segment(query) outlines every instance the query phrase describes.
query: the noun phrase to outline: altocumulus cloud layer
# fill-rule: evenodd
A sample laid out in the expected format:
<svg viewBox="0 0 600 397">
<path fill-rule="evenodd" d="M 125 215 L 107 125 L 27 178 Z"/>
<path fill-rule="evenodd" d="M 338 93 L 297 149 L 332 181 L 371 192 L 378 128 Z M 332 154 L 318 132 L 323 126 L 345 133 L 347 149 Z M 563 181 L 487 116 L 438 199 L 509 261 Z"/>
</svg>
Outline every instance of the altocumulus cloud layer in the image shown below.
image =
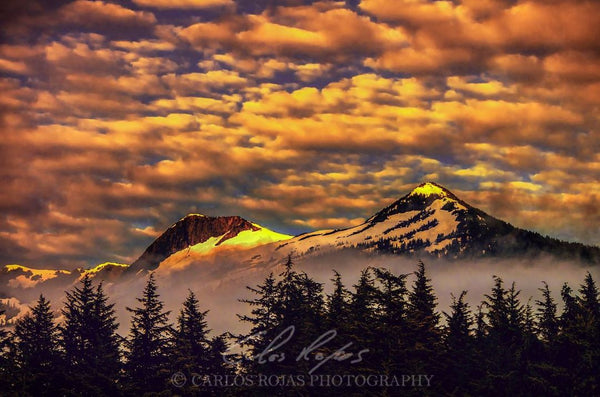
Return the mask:
<svg viewBox="0 0 600 397">
<path fill-rule="evenodd" d="M 0 85 L 0 181 L 0 263 L 17 262 L 30 265 L 83 266 L 106 260 L 131 261 L 163 228 L 190 211 L 217 215 L 238 214 L 276 229 L 293 233 L 321 227 L 340 227 L 358 222 L 423 180 L 436 180 L 475 205 L 514 224 L 563 238 L 596 244 L 600 241 L 599 195 L 600 3 L 594 1 L 500 0 L 426 1 L 422 0 L 272 1 L 196 0 L 62 1 L 26 0 L 1 4 Z"/>
</svg>

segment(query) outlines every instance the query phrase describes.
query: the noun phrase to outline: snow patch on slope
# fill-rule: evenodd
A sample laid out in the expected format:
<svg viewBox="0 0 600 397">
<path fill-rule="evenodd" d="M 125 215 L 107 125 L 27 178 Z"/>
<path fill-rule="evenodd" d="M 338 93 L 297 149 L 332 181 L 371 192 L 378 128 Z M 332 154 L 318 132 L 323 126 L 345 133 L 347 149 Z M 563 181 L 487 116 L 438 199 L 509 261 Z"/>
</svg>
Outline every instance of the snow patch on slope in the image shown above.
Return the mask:
<svg viewBox="0 0 600 397">
<path fill-rule="evenodd" d="M 61 274 L 71 274 L 71 272 L 67 270 L 57 270 L 35 269 L 15 264 L 4 266 L 4 270 L 8 272 L 16 271 L 20 271 L 31 274 L 19 275 L 8 282 L 9 287 L 14 288 L 32 288 L 38 284 L 57 277 Z"/>
<path fill-rule="evenodd" d="M 220 236 L 212 237 L 201 243 L 196 244 L 171 255 L 160 264 L 160 270 L 164 271 L 168 269 L 169 271 L 182 270 L 201 257 L 209 255 L 213 255 L 223 251 L 232 249 L 239 250 L 244 250 L 254 248 L 260 246 L 283 241 L 291 239 L 293 236 L 272 231 L 257 224 L 251 223 L 259 230 L 244 230 L 240 232 L 235 236 L 226 240 L 222 241 L 223 238 L 228 235 L 229 231 Z"/>
<path fill-rule="evenodd" d="M 426 250 L 430 252 L 441 250 L 452 243 L 453 239 L 443 237 L 452 235 L 457 229 L 459 222 L 457 218 L 459 211 L 466 210 L 464 206 L 446 194 L 444 190 L 433 184 L 426 184 L 415 189 L 411 194 L 437 194 L 442 196 L 422 211 L 415 210 L 394 214 L 379 222 L 373 222 L 374 216 L 362 224 L 351 228 L 340 230 L 326 230 L 298 236 L 278 247 L 282 252 L 299 254 L 300 255 L 320 250 L 326 250 L 343 247 L 355 247 L 360 244 L 364 245 L 374 244 L 380 240 L 389 240 L 391 245 L 395 248 L 421 240 L 427 244 Z M 452 204 L 451 208 L 445 207 L 448 203 Z"/>
<path fill-rule="evenodd" d="M 448 197 L 447 191 L 439 186 L 431 182 L 427 182 L 419 186 L 412 190 L 408 197 L 419 195 L 424 196 L 436 195 L 442 197 Z"/>
<path fill-rule="evenodd" d="M 87 274 L 93 277 L 94 276 L 103 270 L 109 267 L 126 268 L 130 266 L 128 264 L 124 264 L 112 262 L 107 262 L 100 264 L 92 268 L 83 270 L 81 278 Z"/>
</svg>

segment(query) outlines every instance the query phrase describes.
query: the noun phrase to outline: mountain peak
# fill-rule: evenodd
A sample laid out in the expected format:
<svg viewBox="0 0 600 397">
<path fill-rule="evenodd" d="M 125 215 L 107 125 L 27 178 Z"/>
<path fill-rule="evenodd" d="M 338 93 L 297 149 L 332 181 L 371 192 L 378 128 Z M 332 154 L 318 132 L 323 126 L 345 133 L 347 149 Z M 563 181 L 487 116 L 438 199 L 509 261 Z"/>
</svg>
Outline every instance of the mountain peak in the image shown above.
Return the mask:
<svg viewBox="0 0 600 397">
<path fill-rule="evenodd" d="M 433 195 L 443 197 L 448 197 L 450 192 L 442 186 L 432 182 L 426 182 L 419 185 L 411 191 L 408 195 L 408 197 L 417 195 L 422 196 L 428 197 Z"/>
<path fill-rule="evenodd" d="M 128 272 L 136 272 L 142 269 L 153 270 L 164 260 L 176 253 L 184 250 L 202 253 L 208 252 L 214 248 L 221 245 L 229 246 L 233 245 L 247 247 L 287 239 L 293 237 L 274 232 L 259 225 L 248 221 L 240 216 L 221 216 L 215 217 L 198 214 L 189 214 L 170 227 L 154 241 L 138 259 L 128 268 Z"/>
<path fill-rule="evenodd" d="M 433 203 L 439 200 L 445 203 L 448 203 L 461 208 L 465 208 L 469 206 L 460 200 L 451 192 L 439 184 L 431 182 L 426 182 L 415 187 L 412 191 L 368 219 L 367 222 L 380 222 L 395 214 L 411 211 L 422 211 L 426 209 Z"/>
<path fill-rule="evenodd" d="M 206 215 L 198 213 L 189 213 L 191 214 L 187 214 L 184 218 L 181 219 L 184 219 L 190 217 L 202 217 L 200 218 L 206 217 Z"/>
<path fill-rule="evenodd" d="M 130 266 L 129 271 L 136 271 L 141 268 L 152 269 L 156 268 L 160 262 L 175 252 L 206 241 L 211 238 L 218 238 L 220 243 L 231 238 L 236 236 L 241 232 L 245 230 L 259 230 L 259 228 L 246 220 L 238 216 L 233 216 L 211 217 L 200 214 L 189 214 L 170 227 L 167 231 L 157 238 L 135 262 Z"/>
<path fill-rule="evenodd" d="M 195 218 L 206 218 L 207 216 L 203 214 L 197 213 L 190 213 L 186 215 L 183 218 L 179 219 L 179 221 L 171 226 L 172 227 L 176 225 L 178 223 L 184 221 L 188 219 Z"/>
</svg>

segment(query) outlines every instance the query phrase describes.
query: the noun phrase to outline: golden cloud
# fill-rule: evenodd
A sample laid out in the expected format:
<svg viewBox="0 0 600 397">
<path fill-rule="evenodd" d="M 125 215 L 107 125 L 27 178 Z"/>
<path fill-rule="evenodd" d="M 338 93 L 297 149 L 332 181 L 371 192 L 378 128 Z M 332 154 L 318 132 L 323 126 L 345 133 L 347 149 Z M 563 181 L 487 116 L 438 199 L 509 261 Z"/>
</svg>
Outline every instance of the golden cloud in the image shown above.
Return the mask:
<svg viewBox="0 0 600 397">
<path fill-rule="evenodd" d="M 168 0 L 133 0 L 135 4 L 145 7 L 150 7 L 162 9 L 203 9 L 221 6 L 231 6 L 235 5 L 234 0 L 180 0 L 176 2 Z"/>
<path fill-rule="evenodd" d="M 364 17 L 345 9 L 332 9 L 322 12 L 312 7 L 297 7 L 293 8 L 279 7 L 274 14 L 249 15 L 245 18 L 231 17 L 217 23 L 209 22 L 195 24 L 186 28 L 180 33 L 181 37 L 200 49 L 213 48 L 223 48 L 258 55 L 285 55 L 296 58 L 305 55 L 345 58 L 357 52 L 372 53 L 382 48 L 399 47 L 406 42 L 404 34 L 399 30 L 372 22 L 369 18 Z"/>
<path fill-rule="evenodd" d="M 156 23 L 156 18 L 152 13 L 145 11 L 134 11 L 116 4 L 98 1 L 77 0 L 66 5 L 60 9 L 60 15 L 63 21 L 71 24 L 90 25 L 111 24 L 118 23 L 133 26 L 148 26 Z"/>
<path fill-rule="evenodd" d="M 597 205 L 600 168 L 597 114 L 600 98 L 598 3 L 582 1 L 485 0 L 454 2 L 363 0 L 359 12 L 340 2 L 283 2 L 246 15 L 229 0 L 189 0 L 176 6 L 195 10 L 180 18 L 173 17 L 175 4 L 159 0 L 137 0 L 138 7 L 152 7 L 152 12 L 129 9 L 115 3 L 81 0 L 47 10 L 43 16 L 20 16 L 7 29 L 10 39 L 0 45 L 0 91 L 1 176 L 7 192 L 0 200 L 2 212 L 0 243 L 23 247 L 24 259 L 79 264 L 95 259 L 136 255 L 160 229 L 187 212 L 212 208 L 213 214 L 240 213 L 276 229 L 347 226 L 368 216 L 423 180 L 435 179 L 491 214 L 529 228 L 558 233 L 551 220 L 560 212 L 562 235 L 597 242 Z M 63 257 L 55 247 L 66 246 Z"/>
</svg>

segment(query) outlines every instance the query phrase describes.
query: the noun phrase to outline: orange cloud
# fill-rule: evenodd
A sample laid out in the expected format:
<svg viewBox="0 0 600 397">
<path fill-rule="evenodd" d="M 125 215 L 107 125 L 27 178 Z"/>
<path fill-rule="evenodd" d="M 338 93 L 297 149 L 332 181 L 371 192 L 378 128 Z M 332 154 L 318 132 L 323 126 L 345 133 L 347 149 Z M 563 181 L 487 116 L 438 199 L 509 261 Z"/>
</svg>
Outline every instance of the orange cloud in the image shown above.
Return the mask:
<svg viewBox="0 0 600 397">
<path fill-rule="evenodd" d="M 7 193 L 0 198 L 0 252 L 21 251 L 23 260 L 72 265 L 139 254 L 157 232 L 188 212 L 211 211 L 213 215 L 240 214 L 276 229 L 344 226 L 368 216 L 424 179 L 437 180 L 484 210 L 522 226 L 559 233 L 548 219 L 560 219 L 561 235 L 598 242 L 597 209 L 600 148 L 597 137 L 597 111 L 600 104 L 597 4 L 589 1 L 471 0 L 455 2 L 363 0 L 358 11 L 342 2 L 282 2 L 266 7 L 255 1 L 253 14 L 242 11 L 251 6 L 226 0 L 202 0 L 168 3 L 162 0 L 138 0 L 135 10 L 113 2 L 79 0 L 63 5 L 44 4 L 27 15 L 16 15 L 7 23 L 0 48 L 0 69 L 7 74 L 0 79 L 0 175 Z M 189 13 L 174 12 L 177 7 L 193 10 Z M 56 247 L 66 246 L 62 256 Z"/>
<path fill-rule="evenodd" d="M 566 80 L 576 82 L 586 83 L 600 80 L 600 56 L 591 52 L 587 53 L 574 51 L 567 51 L 554 54 L 545 58 L 543 62 L 545 70 L 549 73 L 556 76 L 562 80 Z"/>
<path fill-rule="evenodd" d="M 27 66 L 24 62 L 18 61 L 13 61 L 6 59 L 0 59 L 0 69 L 6 72 L 19 74 L 23 75 L 28 74 L 29 71 Z"/>
<path fill-rule="evenodd" d="M 176 2 L 168 0 L 134 0 L 134 3 L 140 6 L 157 8 L 162 9 L 203 9 L 221 6 L 232 6 L 235 4 L 233 0 L 180 0 Z"/>
<path fill-rule="evenodd" d="M 401 31 L 372 22 L 369 18 L 364 17 L 345 9 L 330 9 L 323 12 L 311 7 L 299 7 L 291 8 L 279 7 L 274 14 L 251 15 L 245 18 L 232 17 L 218 23 L 198 23 L 187 28 L 180 33 L 182 37 L 200 49 L 221 47 L 258 55 L 276 54 L 297 57 L 305 55 L 330 56 L 345 58 L 359 51 L 363 53 L 372 53 L 386 47 L 398 47 L 405 43 L 405 37 Z"/>
<path fill-rule="evenodd" d="M 378 70 L 388 70 L 401 73 L 420 74 L 427 74 L 435 72 L 439 72 L 443 74 L 462 69 L 469 70 L 469 66 L 476 63 L 476 58 L 474 53 L 466 49 L 456 48 L 449 49 L 434 47 L 417 48 L 411 47 L 407 47 L 397 50 L 387 51 L 376 58 L 367 58 L 364 62 L 365 66 Z"/>
<path fill-rule="evenodd" d="M 60 13 L 61 18 L 67 23 L 88 26 L 96 26 L 107 23 L 112 24 L 117 23 L 132 26 L 148 26 L 156 23 L 156 18 L 152 13 L 145 11 L 134 11 L 113 3 L 106 3 L 102 1 L 77 0 L 61 8 Z"/>
</svg>

